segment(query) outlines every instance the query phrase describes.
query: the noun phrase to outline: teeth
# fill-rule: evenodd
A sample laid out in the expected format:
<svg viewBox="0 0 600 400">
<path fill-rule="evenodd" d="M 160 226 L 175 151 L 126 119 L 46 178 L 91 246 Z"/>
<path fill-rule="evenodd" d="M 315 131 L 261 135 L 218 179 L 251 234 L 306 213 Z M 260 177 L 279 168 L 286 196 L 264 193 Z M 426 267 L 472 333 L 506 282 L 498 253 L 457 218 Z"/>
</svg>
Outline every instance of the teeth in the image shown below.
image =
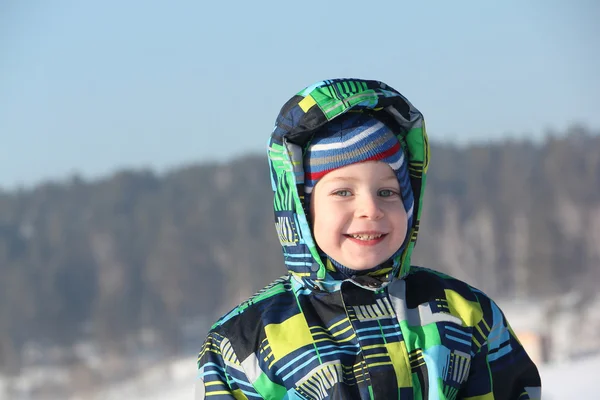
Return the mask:
<svg viewBox="0 0 600 400">
<path fill-rule="evenodd" d="M 381 234 L 354 234 L 350 236 L 356 239 L 363 240 L 372 240 L 382 237 L 380 236 L 384 236 Z"/>
</svg>

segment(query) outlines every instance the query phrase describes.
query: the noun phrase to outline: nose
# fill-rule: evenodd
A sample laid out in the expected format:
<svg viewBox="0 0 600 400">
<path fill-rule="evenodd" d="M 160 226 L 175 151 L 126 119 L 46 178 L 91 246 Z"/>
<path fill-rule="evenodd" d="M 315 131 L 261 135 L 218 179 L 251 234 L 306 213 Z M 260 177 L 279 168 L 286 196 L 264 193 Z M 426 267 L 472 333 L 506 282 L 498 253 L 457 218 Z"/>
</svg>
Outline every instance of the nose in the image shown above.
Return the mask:
<svg viewBox="0 0 600 400">
<path fill-rule="evenodd" d="M 383 217 L 383 211 L 376 197 L 372 195 L 366 195 L 360 196 L 357 200 L 357 205 L 355 213 L 357 217 L 370 219 L 377 220 Z"/>
</svg>

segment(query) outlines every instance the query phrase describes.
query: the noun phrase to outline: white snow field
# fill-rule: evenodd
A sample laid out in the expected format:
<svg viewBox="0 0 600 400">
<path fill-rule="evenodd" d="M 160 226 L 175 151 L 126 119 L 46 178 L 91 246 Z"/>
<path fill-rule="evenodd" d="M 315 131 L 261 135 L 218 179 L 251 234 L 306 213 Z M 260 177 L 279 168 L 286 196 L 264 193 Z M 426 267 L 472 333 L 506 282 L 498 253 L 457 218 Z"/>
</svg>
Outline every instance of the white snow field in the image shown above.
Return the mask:
<svg viewBox="0 0 600 400">
<path fill-rule="evenodd" d="M 542 380 L 542 399 L 547 400 L 551 400 L 590 399 L 588 400 L 600 399 L 600 380 L 597 381 L 600 369 L 600 354 L 596 354 L 595 356 L 553 365 L 543 365 L 539 367 Z"/>
</svg>

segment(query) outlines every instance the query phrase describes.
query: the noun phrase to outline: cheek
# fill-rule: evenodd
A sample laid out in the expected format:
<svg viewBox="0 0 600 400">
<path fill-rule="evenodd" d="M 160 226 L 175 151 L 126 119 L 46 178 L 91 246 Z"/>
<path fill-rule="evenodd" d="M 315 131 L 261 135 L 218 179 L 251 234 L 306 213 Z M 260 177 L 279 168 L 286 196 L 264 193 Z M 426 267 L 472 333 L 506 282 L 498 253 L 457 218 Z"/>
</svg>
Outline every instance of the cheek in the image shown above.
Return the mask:
<svg viewBox="0 0 600 400">
<path fill-rule="evenodd" d="M 320 228 L 322 219 L 320 216 L 317 221 L 317 216 L 322 214 L 319 206 L 315 204 L 317 199 L 315 197 L 314 192 L 311 196 L 309 206 L 309 221 L 312 235 L 313 239 L 317 240 L 318 232 Z"/>
<path fill-rule="evenodd" d="M 338 223 L 336 219 L 336 210 L 334 205 L 326 201 L 319 201 L 318 196 L 315 202 L 311 202 L 310 213 L 312 235 L 318 245 L 322 246 L 329 242 L 333 232 L 337 229 Z"/>
<path fill-rule="evenodd" d="M 322 217 L 320 212 L 315 213 L 314 210 L 311 214 L 313 215 L 311 225 L 311 232 L 314 240 L 319 247 L 322 248 L 327 245 L 328 239 L 326 225 L 327 227 L 327 221 Z M 315 218 L 316 215 L 319 218 Z"/>
<path fill-rule="evenodd" d="M 408 217 L 404 208 L 402 204 L 399 209 L 397 205 L 389 210 L 389 215 L 397 229 L 403 230 L 407 230 Z"/>
<path fill-rule="evenodd" d="M 398 220 L 399 228 L 403 233 L 404 231 L 404 236 L 407 234 L 408 230 L 408 218 L 406 213 L 403 209 L 402 211 L 398 216 Z"/>
<path fill-rule="evenodd" d="M 319 194 L 315 189 L 311 195 L 309 202 L 309 214 L 311 223 L 314 225 L 315 220 L 317 217 L 321 219 L 323 215 L 324 201 Z"/>
</svg>

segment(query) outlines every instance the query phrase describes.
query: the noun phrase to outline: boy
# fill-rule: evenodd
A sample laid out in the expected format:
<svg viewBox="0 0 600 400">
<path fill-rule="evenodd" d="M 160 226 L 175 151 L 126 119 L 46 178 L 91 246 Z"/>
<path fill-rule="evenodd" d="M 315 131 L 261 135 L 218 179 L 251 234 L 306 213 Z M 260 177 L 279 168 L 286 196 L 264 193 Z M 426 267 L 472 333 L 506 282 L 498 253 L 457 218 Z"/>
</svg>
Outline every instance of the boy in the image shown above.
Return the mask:
<svg viewBox="0 0 600 400">
<path fill-rule="evenodd" d="M 422 114 L 394 89 L 378 81 L 338 79 L 318 83 L 301 91 L 283 106 L 269 143 L 269 162 L 274 194 L 275 223 L 289 274 L 279 279 L 220 319 L 212 328 L 199 355 L 196 398 L 225 399 L 539 399 L 541 390 L 538 372 L 513 333 L 497 305 L 482 292 L 441 273 L 410 265 L 410 256 L 416 241 L 429 157 L 429 149 Z"/>
</svg>

